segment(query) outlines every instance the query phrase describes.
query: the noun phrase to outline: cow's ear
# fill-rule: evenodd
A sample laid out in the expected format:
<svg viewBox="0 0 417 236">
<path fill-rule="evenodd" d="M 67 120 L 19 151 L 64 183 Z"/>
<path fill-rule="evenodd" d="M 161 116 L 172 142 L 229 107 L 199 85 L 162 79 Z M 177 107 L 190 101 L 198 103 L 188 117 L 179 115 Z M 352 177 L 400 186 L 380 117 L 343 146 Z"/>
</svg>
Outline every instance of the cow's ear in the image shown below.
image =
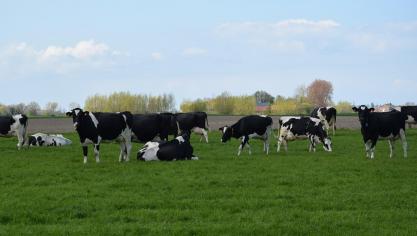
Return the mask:
<svg viewBox="0 0 417 236">
<path fill-rule="evenodd" d="M 220 126 L 219 131 L 223 131 L 223 127 L 221 127 Z"/>
<path fill-rule="evenodd" d="M 72 117 L 72 112 L 66 112 L 66 116 L 70 117 L 71 115 Z"/>
<path fill-rule="evenodd" d="M 352 109 L 354 112 L 358 112 L 359 109 L 356 107 L 352 107 Z"/>
<path fill-rule="evenodd" d="M 370 108 L 369 110 L 370 112 L 374 112 L 376 110 L 374 108 Z"/>
</svg>

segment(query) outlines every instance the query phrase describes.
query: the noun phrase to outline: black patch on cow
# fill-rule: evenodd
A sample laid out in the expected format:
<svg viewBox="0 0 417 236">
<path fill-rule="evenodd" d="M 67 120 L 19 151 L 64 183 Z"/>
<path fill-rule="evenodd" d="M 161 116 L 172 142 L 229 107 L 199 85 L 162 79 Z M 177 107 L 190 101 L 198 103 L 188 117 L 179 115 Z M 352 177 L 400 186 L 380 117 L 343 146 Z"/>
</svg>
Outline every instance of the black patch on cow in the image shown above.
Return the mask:
<svg viewBox="0 0 417 236">
<path fill-rule="evenodd" d="M 259 135 L 263 135 L 266 131 L 267 127 L 272 125 L 273 122 L 271 117 L 265 117 L 257 115 L 250 115 L 242 118 L 237 122 L 231 126 L 227 128 L 225 133 L 223 134 L 222 139 L 223 142 L 229 141 L 231 137 L 238 138 L 242 137 L 243 136 L 248 136 L 255 133 Z M 222 130 L 222 128 L 219 129 Z"/>
<path fill-rule="evenodd" d="M 12 116 L 0 116 L 0 134 L 5 135 L 6 135 L 11 131 L 11 127 L 14 123 L 15 121 Z"/>
</svg>

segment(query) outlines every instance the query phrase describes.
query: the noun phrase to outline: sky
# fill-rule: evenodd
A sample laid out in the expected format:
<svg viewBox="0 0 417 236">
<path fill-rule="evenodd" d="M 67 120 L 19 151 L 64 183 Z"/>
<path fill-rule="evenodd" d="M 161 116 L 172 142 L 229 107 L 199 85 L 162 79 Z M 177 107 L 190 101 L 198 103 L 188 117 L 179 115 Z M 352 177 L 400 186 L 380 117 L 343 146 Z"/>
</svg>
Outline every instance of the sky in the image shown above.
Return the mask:
<svg viewBox="0 0 417 236">
<path fill-rule="evenodd" d="M 0 103 L 7 104 L 36 101 L 43 106 L 49 101 L 58 102 L 64 110 L 73 102 L 83 105 L 87 96 L 123 91 L 134 93 L 157 95 L 167 93 L 175 95 L 177 106 L 184 100 L 213 97 L 226 90 L 235 95 L 253 94 L 256 90 L 264 90 L 272 95 L 293 96 L 297 87 L 310 84 L 315 78 L 331 81 L 334 88 L 333 101 L 349 101 L 357 105 L 374 103 L 381 104 L 390 102 L 399 105 L 409 102 L 417 103 L 417 1 L 286 1 L 270 0 L 252 1 L 246 0 L 106 1 L 19 1 L 0 1 Z"/>
</svg>

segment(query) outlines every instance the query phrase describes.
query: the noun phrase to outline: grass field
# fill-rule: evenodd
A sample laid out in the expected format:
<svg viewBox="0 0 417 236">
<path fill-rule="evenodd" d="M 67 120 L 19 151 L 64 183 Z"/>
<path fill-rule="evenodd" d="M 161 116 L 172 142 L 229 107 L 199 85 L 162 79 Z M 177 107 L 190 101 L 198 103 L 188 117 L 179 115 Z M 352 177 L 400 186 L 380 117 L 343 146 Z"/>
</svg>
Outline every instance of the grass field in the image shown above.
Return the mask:
<svg viewBox="0 0 417 236">
<path fill-rule="evenodd" d="M 409 159 L 403 159 L 400 142 L 396 142 L 396 156 L 389 160 L 388 141 L 381 141 L 377 144 L 376 159 L 370 160 L 366 159 L 359 131 L 339 130 L 333 141 L 333 153 L 326 153 L 321 146 L 316 153 L 309 153 L 307 141 L 290 142 L 288 154 L 275 152 L 276 144 L 271 144 L 273 151 L 267 158 L 262 152 L 262 142 L 251 141 L 253 154 L 249 156 L 246 150 L 237 160 L 236 155 L 238 140 L 224 144 L 220 143 L 220 133 L 214 132 L 209 134 L 210 144 L 200 143 L 194 135 L 192 142 L 199 161 L 157 162 L 136 162 L 136 154 L 139 144 L 134 144 L 130 163 L 118 163 L 119 146 L 115 144 L 103 144 L 101 150 L 101 163 L 95 164 L 91 147 L 88 165 L 82 164 L 82 154 L 76 133 L 66 135 L 76 143 L 68 147 L 43 147 L 17 151 L 15 138 L 0 138 L 0 235 L 127 235 L 161 234 L 190 235 L 341 235 L 363 234 L 368 235 L 415 235 L 417 231 L 417 130 L 407 131 L 409 146 Z"/>
</svg>

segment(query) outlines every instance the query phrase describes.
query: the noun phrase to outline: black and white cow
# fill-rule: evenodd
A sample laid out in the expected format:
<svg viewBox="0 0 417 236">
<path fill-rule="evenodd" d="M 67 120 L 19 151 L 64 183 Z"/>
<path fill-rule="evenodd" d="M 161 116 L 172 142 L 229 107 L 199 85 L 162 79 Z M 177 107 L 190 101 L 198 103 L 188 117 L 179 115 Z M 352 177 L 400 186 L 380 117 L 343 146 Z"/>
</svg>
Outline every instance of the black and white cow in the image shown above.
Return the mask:
<svg viewBox="0 0 417 236">
<path fill-rule="evenodd" d="M 133 116 L 130 112 L 112 113 L 93 112 L 85 111 L 79 108 L 77 108 L 65 113 L 73 118 L 74 126 L 79 135 L 80 141 L 82 145 L 85 164 L 87 162 L 88 148 L 88 143 L 93 143 L 96 161 L 99 162 L 99 152 L 100 142 L 103 140 L 113 140 L 118 139 L 120 142 L 120 150 L 119 161 L 128 161 L 131 148 L 131 139 L 132 133 L 131 129 L 133 120 Z"/>
<path fill-rule="evenodd" d="M 231 126 L 227 126 L 219 128 L 222 134 L 221 142 L 225 143 L 233 137 L 238 139 L 242 137 L 242 140 L 238 150 L 238 157 L 246 144 L 248 146 L 249 154 L 251 154 L 251 149 L 249 143 L 249 138 L 256 138 L 260 139 L 264 141 L 264 150 L 268 155 L 269 151 L 269 139 L 272 128 L 273 122 L 271 117 L 258 115 L 250 115 L 241 118 L 241 119 Z"/>
<path fill-rule="evenodd" d="M 16 134 L 18 141 L 17 147 L 18 147 L 19 151 L 23 145 L 27 144 L 26 142 L 27 138 L 26 134 L 28 123 L 28 119 L 26 115 L 22 114 L 15 114 L 17 115 L 7 116 L 0 116 L 0 136 L 5 136 L 9 135 Z"/>
<path fill-rule="evenodd" d="M 203 136 L 208 144 L 208 127 L 209 129 L 207 115 L 205 112 L 190 112 L 188 113 L 177 113 L 175 114 L 176 120 L 178 123 L 178 127 L 181 132 L 193 132 L 201 135 L 201 137 L 200 141 L 201 141 Z"/>
<path fill-rule="evenodd" d="M 394 143 L 396 139 L 401 139 L 402 145 L 403 147 L 404 157 L 407 157 L 407 144 L 405 132 L 405 120 L 407 119 L 407 115 L 401 112 L 396 111 L 388 112 L 373 112 L 375 108 L 369 108 L 364 105 L 357 107 L 353 107 L 352 110 L 358 113 L 359 120 L 361 124 L 361 131 L 365 145 L 366 153 L 366 157 L 374 158 L 374 152 L 376 143 L 378 139 L 388 139 L 389 144 L 390 148 L 390 157 L 394 156 L 393 155 Z"/>
<path fill-rule="evenodd" d="M 53 134 L 35 133 L 37 134 L 30 135 L 29 138 L 29 145 L 32 146 L 60 146 L 71 145 L 72 141 L 71 140 L 66 138 L 61 134 Z"/>
<path fill-rule="evenodd" d="M 187 160 L 198 160 L 198 157 L 193 155 L 193 148 L 189 141 L 189 133 L 184 133 L 183 135 L 179 136 L 174 139 L 170 141 L 151 142 L 147 142 L 142 149 L 139 150 L 137 154 L 137 159 L 144 161 L 164 161 Z"/>
<path fill-rule="evenodd" d="M 137 137 L 140 142 L 145 142 L 151 141 L 159 137 L 160 139 L 164 140 L 168 140 L 168 135 L 170 131 L 172 121 L 173 119 L 176 127 L 175 118 L 171 115 L 166 114 L 137 114 L 133 115 L 133 121 L 132 130 L 133 134 Z"/>
<path fill-rule="evenodd" d="M 299 139 L 308 139 L 310 142 L 309 151 L 313 150 L 316 151 L 316 143 L 323 143 L 323 147 L 325 151 L 332 151 L 332 144 L 331 140 L 328 136 L 323 124 L 320 119 L 315 118 L 311 117 L 280 117 L 279 122 L 279 134 L 277 148 L 277 152 L 281 151 L 280 150 L 281 144 L 284 144 L 285 151 L 287 151 L 287 141 L 291 141 Z"/>
<path fill-rule="evenodd" d="M 330 107 L 318 107 L 313 110 L 310 115 L 312 117 L 320 119 L 321 121 L 325 126 L 327 132 L 329 132 L 329 129 L 332 128 L 333 134 L 334 135 L 335 135 L 336 125 L 336 119 L 337 111 L 334 107 L 328 106 Z"/>
<path fill-rule="evenodd" d="M 401 108 L 401 112 L 406 113 L 404 114 L 408 115 L 408 120 L 405 122 L 407 123 L 409 128 L 411 128 L 412 124 L 417 124 L 417 106 L 402 106 Z"/>
</svg>

